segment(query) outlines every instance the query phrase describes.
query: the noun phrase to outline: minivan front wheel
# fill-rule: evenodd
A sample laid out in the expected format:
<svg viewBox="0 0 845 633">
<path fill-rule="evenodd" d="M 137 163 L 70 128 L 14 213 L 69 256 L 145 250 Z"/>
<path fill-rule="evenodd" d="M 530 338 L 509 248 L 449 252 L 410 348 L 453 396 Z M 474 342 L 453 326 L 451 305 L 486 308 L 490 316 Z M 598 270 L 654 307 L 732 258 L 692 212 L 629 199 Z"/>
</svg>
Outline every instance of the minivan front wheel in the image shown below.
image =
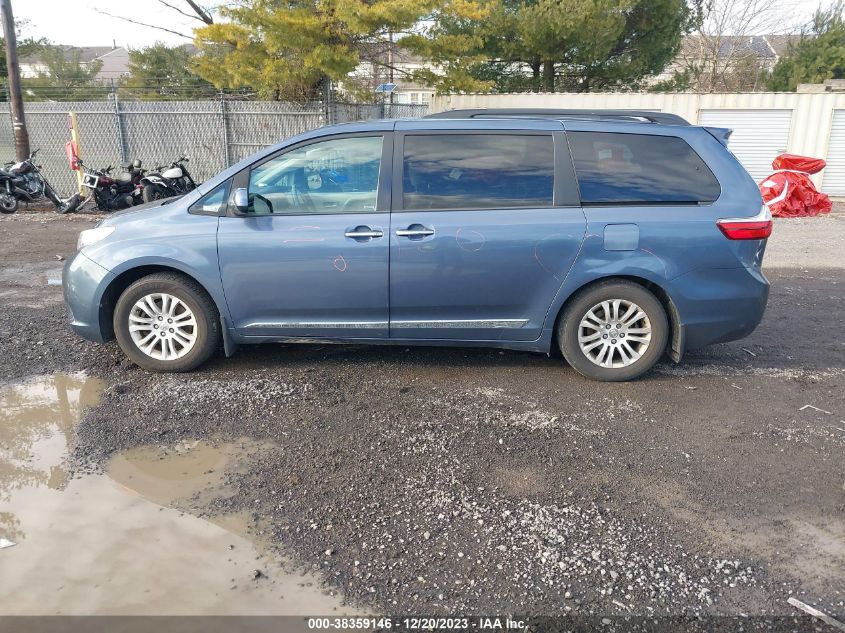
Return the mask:
<svg viewBox="0 0 845 633">
<path fill-rule="evenodd" d="M 613 280 L 594 285 L 576 297 L 567 308 L 558 326 L 558 339 L 561 350 L 568 363 L 584 376 L 601 381 L 622 381 L 634 379 L 652 368 L 664 353 L 668 339 L 669 329 L 667 316 L 659 300 L 649 291 L 638 284 L 623 280 Z"/>
<path fill-rule="evenodd" d="M 219 322 L 215 305 L 206 292 L 192 280 L 176 273 L 157 273 L 140 279 L 129 286 L 118 299 L 114 315 L 114 331 L 120 347 L 133 362 L 143 368 L 154 371 L 185 372 L 195 368 L 207 360 L 217 348 L 220 337 Z"/>
</svg>

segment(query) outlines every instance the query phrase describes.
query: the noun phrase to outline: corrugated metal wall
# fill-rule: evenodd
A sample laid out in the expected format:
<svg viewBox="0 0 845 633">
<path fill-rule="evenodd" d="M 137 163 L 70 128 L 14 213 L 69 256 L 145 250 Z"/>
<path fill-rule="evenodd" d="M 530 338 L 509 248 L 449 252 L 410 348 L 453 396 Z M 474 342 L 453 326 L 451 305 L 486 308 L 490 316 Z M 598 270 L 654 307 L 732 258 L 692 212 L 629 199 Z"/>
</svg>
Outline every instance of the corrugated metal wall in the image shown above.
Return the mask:
<svg viewBox="0 0 845 633">
<path fill-rule="evenodd" d="M 845 196 L 845 110 L 838 108 L 833 114 L 827 154 L 827 160 L 828 164 L 824 171 L 825 189 L 834 195 Z"/>
<path fill-rule="evenodd" d="M 700 122 L 702 113 L 709 122 L 715 119 L 714 111 L 728 111 L 735 114 L 735 139 L 742 141 L 743 148 L 734 149 L 738 155 L 746 152 L 746 167 L 756 177 L 762 170 L 760 161 L 766 159 L 771 150 L 771 144 L 760 152 L 754 152 L 750 146 L 760 135 L 752 129 L 767 112 L 782 111 L 777 124 L 782 124 L 784 118 L 789 117 L 788 140 L 785 147 L 787 152 L 825 158 L 832 166 L 813 178 L 817 186 L 833 195 L 845 197 L 845 114 L 837 116 L 837 127 L 833 125 L 835 112 L 845 111 L 845 93 L 828 93 L 808 94 L 786 93 L 696 94 L 626 93 L 589 93 L 481 95 L 447 95 L 435 97 L 431 104 L 432 112 L 460 108 L 498 107 L 643 109 L 675 113 L 696 124 Z M 830 174 L 828 184 L 824 180 L 828 170 Z M 782 135 L 783 130 L 779 128 L 775 132 Z"/>
<path fill-rule="evenodd" d="M 729 128 L 734 130 L 729 143 L 730 148 L 754 179 L 759 182 L 772 172 L 772 162 L 777 155 L 786 151 L 788 146 L 792 111 L 784 109 L 757 110 L 709 109 L 700 111 L 698 123 L 703 126 Z"/>
</svg>

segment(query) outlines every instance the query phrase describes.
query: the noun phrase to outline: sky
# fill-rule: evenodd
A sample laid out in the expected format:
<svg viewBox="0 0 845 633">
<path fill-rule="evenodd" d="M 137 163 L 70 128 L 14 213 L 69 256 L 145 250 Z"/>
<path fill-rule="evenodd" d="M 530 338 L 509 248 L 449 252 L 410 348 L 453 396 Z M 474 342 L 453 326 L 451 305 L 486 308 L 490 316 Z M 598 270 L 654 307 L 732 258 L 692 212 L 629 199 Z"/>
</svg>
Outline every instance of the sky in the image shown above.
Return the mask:
<svg viewBox="0 0 845 633">
<path fill-rule="evenodd" d="M 114 45 L 135 48 L 141 48 L 161 40 L 171 45 L 187 43 L 192 40 L 158 30 L 133 24 L 99 13 L 98 9 L 114 15 L 120 15 L 136 20 L 163 26 L 190 36 L 193 27 L 202 25 L 199 21 L 183 17 L 157 0 L 11 0 L 15 21 L 27 20 L 28 24 L 23 28 L 22 36 L 45 37 L 53 43 L 80 46 L 107 46 Z M 199 0 L 200 6 L 206 7 L 222 4 L 221 0 Z M 182 0 L 165 0 L 170 4 L 177 6 L 183 5 L 190 10 Z"/>
<path fill-rule="evenodd" d="M 11 0 L 16 20 L 29 20 L 23 31 L 23 36 L 45 37 L 53 43 L 81 46 L 108 46 L 113 44 L 133 48 L 141 48 L 161 40 L 171 45 L 187 43 L 189 39 L 154 29 L 136 25 L 99 13 L 98 9 L 109 13 L 163 26 L 190 36 L 193 27 L 201 23 L 187 18 L 164 6 L 160 0 Z M 790 16 L 798 22 L 805 21 L 817 7 L 829 4 L 831 0 L 798 0 L 799 8 L 798 15 Z M 200 0 L 201 6 L 207 7 L 222 4 L 224 0 Z M 164 0 L 170 4 L 184 6 L 184 0 Z"/>
</svg>

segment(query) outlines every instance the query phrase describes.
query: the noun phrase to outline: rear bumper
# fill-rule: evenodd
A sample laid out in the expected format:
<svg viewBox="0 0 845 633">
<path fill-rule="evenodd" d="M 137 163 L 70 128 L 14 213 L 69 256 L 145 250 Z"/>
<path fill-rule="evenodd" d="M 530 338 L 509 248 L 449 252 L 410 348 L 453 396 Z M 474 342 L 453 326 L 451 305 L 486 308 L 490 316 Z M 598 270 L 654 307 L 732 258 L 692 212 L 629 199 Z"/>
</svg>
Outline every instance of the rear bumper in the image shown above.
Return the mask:
<svg viewBox="0 0 845 633">
<path fill-rule="evenodd" d="M 71 328 L 79 335 L 84 338 L 95 342 L 104 342 L 104 336 L 100 321 L 100 305 L 106 288 L 114 277 L 111 273 L 88 258 L 79 251 L 73 257 L 68 260 L 63 269 L 63 289 L 65 301 L 69 314 Z"/>
<path fill-rule="evenodd" d="M 682 351 L 747 337 L 759 324 L 765 311 L 769 293 L 769 282 L 758 268 L 741 267 L 729 269 L 703 269 L 688 273 L 674 280 L 672 298 L 678 311 L 682 332 Z"/>
</svg>

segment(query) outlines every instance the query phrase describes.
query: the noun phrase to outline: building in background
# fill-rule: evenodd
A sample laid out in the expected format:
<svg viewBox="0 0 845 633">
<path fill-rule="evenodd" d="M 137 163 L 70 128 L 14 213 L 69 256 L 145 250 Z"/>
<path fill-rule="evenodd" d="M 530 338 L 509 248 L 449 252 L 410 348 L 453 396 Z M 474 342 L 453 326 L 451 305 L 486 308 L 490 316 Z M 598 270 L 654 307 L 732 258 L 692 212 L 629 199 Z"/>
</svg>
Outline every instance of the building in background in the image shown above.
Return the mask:
<svg viewBox="0 0 845 633">
<path fill-rule="evenodd" d="M 743 36 L 722 35 L 714 36 L 695 34 L 684 37 L 680 51 L 664 71 L 652 78 L 650 84 L 668 81 L 686 72 L 688 84 L 684 89 L 694 92 L 753 92 L 766 90 L 766 80 L 781 57 L 786 54 L 790 43 L 797 40 L 800 36 L 775 34 Z"/>
<path fill-rule="evenodd" d="M 102 82 L 117 81 L 128 74 L 129 52 L 127 48 L 115 46 L 100 46 L 80 47 L 61 45 L 56 46 L 64 52 L 66 58 L 70 59 L 78 52 L 81 65 L 87 66 L 99 60 L 102 65 L 96 76 L 97 80 Z M 39 53 L 21 57 L 20 61 L 21 77 L 25 79 L 37 77 L 48 70 L 42 61 Z"/>
<path fill-rule="evenodd" d="M 342 82 L 338 88 L 342 95 L 351 96 L 357 93 L 358 98 L 368 95 L 375 95 L 376 86 L 392 82 L 395 86 L 392 95 L 392 103 L 401 104 L 427 105 L 436 94 L 433 88 L 414 82 L 410 76 L 416 71 L 423 69 L 434 69 L 430 63 L 394 43 L 386 42 L 372 45 L 362 50 L 359 66 L 350 75 L 348 81 Z"/>
</svg>

